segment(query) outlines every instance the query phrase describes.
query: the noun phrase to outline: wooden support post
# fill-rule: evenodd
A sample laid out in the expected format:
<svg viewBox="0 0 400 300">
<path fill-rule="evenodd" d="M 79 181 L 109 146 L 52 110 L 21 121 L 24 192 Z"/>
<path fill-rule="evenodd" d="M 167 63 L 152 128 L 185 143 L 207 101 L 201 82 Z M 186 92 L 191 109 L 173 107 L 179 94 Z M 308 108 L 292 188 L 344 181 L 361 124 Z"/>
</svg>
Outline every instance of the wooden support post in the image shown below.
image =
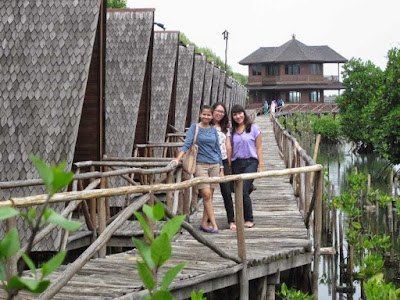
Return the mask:
<svg viewBox="0 0 400 300">
<path fill-rule="evenodd" d="M 311 187 L 312 183 L 310 180 L 311 176 L 312 175 L 308 172 L 304 174 L 304 195 L 303 197 L 303 193 L 300 189 L 300 193 L 304 199 L 304 210 L 306 214 L 309 211 L 311 198 Z M 305 165 L 308 166 L 308 163 L 306 162 L 305 161 Z M 298 175 L 301 177 L 301 174 Z M 315 190 L 315 187 L 314 188 Z"/>
<path fill-rule="evenodd" d="M 92 199 L 90 199 L 89 202 L 90 213 L 92 224 L 96 225 L 96 199 L 94 198 Z M 91 166 L 90 169 L 90 173 L 95 172 L 95 166 Z M 93 182 L 94 180 L 95 179 L 90 179 L 90 182 Z"/>
<path fill-rule="evenodd" d="M 6 263 L 6 273 L 7 279 L 17 274 L 17 267 L 18 259 L 17 255 L 13 255 L 13 256 L 7 258 Z M 12 229 L 14 229 L 18 226 L 17 225 L 16 217 L 14 217 L 7 219 L 5 222 L 6 228 L 6 232 L 8 232 Z"/>
<path fill-rule="evenodd" d="M 245 242 L 244 225 L 243 197 L 243 181 L 241 179 L 235 182 L 235 205 L 236 217 L 237 231 L 238 255 L 241 259 L 243 263 L 243 268 L 240 274 L 240 300 L 244 300 L 249 298 L 249 286 L 247 270 L 246 246 Z"/>
<path fill-rule="evenodd" d="M 172 196 L 173 192 L 171 191 L 167 191 L 166 194 L 166 200 L 167 208 L 170 210 L 172 210 L 173 203 L 173 199 Z M 168 184 L 172 184 L 173 182 L 173 171 L 167 173 L 167 178 L 166 183 Z"/>
<path fill-rule="evenodd" d="M 300 174 L 295 174 L 295 195 L 296 197 L 300 197 L 301 189 L 301 185 L 300 187 L 301 181 Z M 300 167 L 300 154 L 298 150 L 296 148 L 296 161 L 295 168 Z M 305 210 L 304 205 L 304 199 L 302 198 L 298 198 L 300 199 L 300 203 L 302 203 L 303 210 Z"/>
<path fill-rule="evenodd" d="M 371 204 L 368 198 L 369 196 L 371 184 L 371 176 L 372 175 L 368 174 L 367 179 L 367 199 L 366 204 L 367 202 L 367 217 L 368 227 L 367 232 L 370 233 L 371 233 L 371 210 L 369 209 Z"/>
<path fill-rule="evenodd" d="M 175 190 L 174 193 L 174 198 L 172 212 L 173 214 L 177 214 L 179 202 L 179 198 L 180 190 Z M 182 180 L 182 172 L 183 172 L 182 168 L 180 168 L 177 170 L 176 177 L 176 183 L 180 183 Z"/>
<path fill-rule="evenodd" d="M 189 216 L 190 210 L 190 187 L 183 189 L 184 196 L 183 197 L 183 201 L 182 214 Z M 190 179 L 190 174 L 183 172 L 183 181 Z"/>
<path fill-rule="evenodd" d="M 104 231 L 106 227 L 106 212 L 105 201 L 105 197 L 103 197 L 97 200 L 98 221 L 98 232 L 100 236 Z M 98 254 L 99 258 L 104 258 L 106 255 L 106 244 L 100 248 Z M 101 181 L 100 188 L 103 189 L 105 188 L 105 178 L 101 178 Z"/>
<path fill-rule="evenodd" d="M 391 253 L 390 251 L 391 259 L 395 258 L 394 257 L 395 243 L 393 218 L 393 201 L 389 202 L 387 207 L 388 211 L 388 228 L 389 234 L 391 238 Z M 390 186 L 392 194 L 392 198 L 394 202 L 395 200 L 395 187 L 393 181 L 393 171 L 391 171 L 390 176 Z"/>
<path fill-rule="evenodd" d="M 378 203 L 379 198 L 379 194 L 377 191 L 376 195 L 375 212 L 375 226 L 376 224 L 375 233 L 377 235 L 379 235 L 379 201 Z"/>
<path fill-rule="evenodd" d="M 280 283 L 280 272 L 278 269 L 277 273 L 267 276 L 267 300 L 275 300 L 275 289 L 276 285 Z"/>
<path fill-rule="evenodd" d="M 323 170 L 319 170 L 321 171 L 316 172 L 316 179 L 315 181 L 316 185 L 314 189 L 315 196 L 314 217 L 314 257 L 313 280 L 313 288 L 312 288 L 315 299 L 318 299 L 318 287 L 319 265 L 320 257 L 321 235 L 321 227 L 322 215 L 321 215 L 323 187 Z"/>
<path fill-rule="evenodd" d="M 111 216 L 110 207 L 110 201 L 109 197 L 106 197 L 105 200 L 106 217 L 106 221 L 107 223 L 109 219 L 110 221 Z M 109 177 L 106 177 L 105 180 L 105 188 L 108 189 L 109 187 Z M 104 172 L 106 172 L 108 171 L 108 167 L 104 167 Z"/>
<path fill-rule="evenodd" d="M 316 163 L 318 155 L 320 142 L 321 140 L 321 135 L 319 134 L 317 134 L 315 146 L 314 150 L 313 159 L 314 163 Z M 312 173 L 310 179 L 311 184 L 312 184 L 314 175 L 314 173 Z"/>
<path fill-rule="evenodd" d="M 394 184 L 393 193 L 393 199 L 395 199 L 398 195 L 397 196 L 398 182 L 397 177 L 395 177 L 394 180 L 393 186 Z M 396 234 L 397 230 L 397 224 L 398 220 L 397 213 L 396 214 L 395 212 L 393 221 L 394 227 L 394 234 Z"/>
</svg>

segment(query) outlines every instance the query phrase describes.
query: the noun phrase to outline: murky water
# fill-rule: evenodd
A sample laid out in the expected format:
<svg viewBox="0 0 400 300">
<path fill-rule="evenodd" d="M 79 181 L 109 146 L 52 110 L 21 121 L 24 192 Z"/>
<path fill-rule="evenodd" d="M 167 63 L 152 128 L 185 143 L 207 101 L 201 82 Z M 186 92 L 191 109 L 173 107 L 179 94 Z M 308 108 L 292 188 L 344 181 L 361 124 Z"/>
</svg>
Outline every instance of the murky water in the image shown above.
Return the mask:
<svg viewBox="0 0 400 300">
<path fill-rule="evenodd" d="M 329 179 L 334 187 L 334 194 L 338 196 L 341 193 L 342 189 L 346 189 L 347 183 L 346 179 L 355 167 L 360 172 L 367 174 L 371 174 L 371 188 L 378 189 L 388 193 L 390 192 L 389 178 L 391 170 L 387 161 L 380 158 L 374 153 L 366 154 L 356 154 L 352 152 L 353 145 L 344 141 L 332 144 L 321 142 L 317 162 L 323 165 L 329 174 Z M 361 299 L 361 290 L 359 281 L 354 282 L 354 293 L 337 292 L 336 286 L 347 286 L 341 282 L 339 256 L 327 255 L 323 255 L 321 259 L 319 270 L 320 274 L 319 295 L 319 299 Z M 304 133 L 301 135 L 293 133 L 296 138 L 304 150 L 312 157 L 314 153 L 315 143 L 315 135 Z M 399 287 L 399 266 L 385 267 L 385 279 L 387 282 L 391 281 Z M 397 233 L 397 237 L 395 253 L 400 253 L 400 240 Z M 344 257 L 347 257 L 346 248 L 348 244 L 344 240 Z M 323 247 L 330 246 L 327 241 Z M 328 240 L 325 235 L 322 240 Z M 337 215 L 337 225 L 339 223 Z"/>
</svg>

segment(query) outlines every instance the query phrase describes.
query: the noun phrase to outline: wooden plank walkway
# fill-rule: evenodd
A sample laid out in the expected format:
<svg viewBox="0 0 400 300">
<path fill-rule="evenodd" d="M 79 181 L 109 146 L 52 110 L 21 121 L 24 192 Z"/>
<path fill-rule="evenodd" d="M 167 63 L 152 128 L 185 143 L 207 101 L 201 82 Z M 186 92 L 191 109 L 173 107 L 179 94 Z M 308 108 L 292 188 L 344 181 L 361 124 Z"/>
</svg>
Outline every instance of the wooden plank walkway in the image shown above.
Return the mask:
<svg viewBox="0 0 400 300">
<path fill-rule="evenodd" d="M 301 215 L 298 209 L 292 187 L 287 176 L 257 179 L 254 184 L 257 188 L 252 194 L 255 227 L 251 229 L 245 229 L 249 279 L 260 278 L 281 271 L 311 263 L 311 242 L 307 237 L 307 232 Z M 128 252 L 108 256 L 102 259 L 94 259 L 87 263 L 54 298 L 66 300 L 71 299 L 138 299 L 143 287 L 136 270 L 136 262 L 139 258 L 137 251 L 133 250 Z M 172 258 L 163 269 L 166 269 L 181 262 L 188 262 L 187 266 L 174 282 L 171 287 L 175 299 L 190 298 L 190 292 L 194 289 L 202 289 L 206 292 L 233 285 L 239 283 L 239 273 L 241 266 L 232 261 L 223 259 L 206 247 L 194 240 L 187 232 L 183 231 L 173 243 L 173 253 Z M 237 254 L 236 232 L 229 230 L 222 198 L 218 190 L 215 193 L 214 206 L 217 222 L 220 229 L 220 234 L 203 234 L 228 253 Z M 262 131 L 264 159 L 266 164 L 266 170 L 277 170 L 285 168 L 284 163 L 280 156 L 273 132 L 271 120 L 266 116 L 258 116 L 255 122 L 260 125 Z M 200 212 L 192 218 L 193 227 L 198 228 L 202 213 Z M 65 265 L 52 276 L 52 280 L 57 279 Z M 35 299 L 26 294 L 22 294 L 20 299 Z"/>
</svg>

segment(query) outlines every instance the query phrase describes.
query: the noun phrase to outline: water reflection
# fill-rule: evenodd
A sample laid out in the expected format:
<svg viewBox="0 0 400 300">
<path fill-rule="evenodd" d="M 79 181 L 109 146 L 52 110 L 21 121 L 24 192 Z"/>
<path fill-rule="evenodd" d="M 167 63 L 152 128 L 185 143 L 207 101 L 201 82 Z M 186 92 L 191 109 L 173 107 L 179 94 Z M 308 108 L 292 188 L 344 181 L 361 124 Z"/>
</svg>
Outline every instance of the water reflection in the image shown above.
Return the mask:
<svg viewBox="0 0 400 300">
<path fill-rule="evenodd" d="M 317 163 L 322 164 L 329 175 L 329 179 L 333 186 L 334 195 L 339 196 L 342 190 L 347 188 L 347 177 L 356 167 L 359 172 L 371 175 L 371 189 L 379 189 L 387 193 L 391 193 L 389 182 L 391 168 L 387 160 L 381 158 L 375 153 L 361 154 L 353 153 L 354 145 L 345 141 L 332 144 L 321 142 L 317 158 Z M 341 255 L 324 255 L 321 257 L 320 272 L 319 299 L 361 299 L 361 286 L 359 281 L 350 282 L 346 280 L 345 265 L 348 256 L 345 232 L 343 227 L 343 246 Z M 303 149 L 312 157 L 314 153 L 315 143 L 315 135 L 303 132 L 302 134 L 293 134 L 296 138 Z M 399 266 L 385 267 L 385 279 L 387 282 L 391 281 L 398 286 Z M 322 237 L 323 243 L 322 247 L 330 247 L 334 245 L 335 235 L 337 240 L 339 235 L 331 232 Z M 339 213 L 335 216 L 337 224 L 345 224 L 343 220 L 339 220 Z M 397 237 L 396 253 L 400 253 L 400 241 Z M 382 224 L 378 224 L 379 230 L 381 234 L 386 231 Z M 376 224 L 373 219 L 372 224 L 368 223 L 368 227 L 375 228 Z M 385 220 L 384 211 L 380 210 L 381 220 Z M 347 288 L 352 285 L 351 289 Z"/>
</svg>

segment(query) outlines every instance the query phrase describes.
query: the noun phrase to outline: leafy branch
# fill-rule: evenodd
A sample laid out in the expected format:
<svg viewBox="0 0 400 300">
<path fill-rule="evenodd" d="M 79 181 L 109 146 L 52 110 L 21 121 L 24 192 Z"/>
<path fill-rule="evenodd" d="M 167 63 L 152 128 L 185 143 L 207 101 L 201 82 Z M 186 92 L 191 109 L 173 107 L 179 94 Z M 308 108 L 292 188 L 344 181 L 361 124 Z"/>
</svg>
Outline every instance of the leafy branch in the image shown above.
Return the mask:
<svg viewBox="0 0 400 300">
<path fill-rule="evenodd" d="M 19 252 L 21 248 L 19 236 L 17 229 L 13 228 L 6 233 L 0 243 L 0 279 L 2 288 L 7 292 L 7 299 L 13 299 L 22 290 L 26 290 L 33 293 L 41 293 L 46 290 L 50 283 L 47 277 L 57 269 L 65 259 L 66 251 L 61 251 L 48 261 L 41 264 L 41 272 L 38 271 L 30 256 L 35 238 L 38 233 L 48 222 L 59 226 L 69 231 L 74 231 L 79 229 L 83 225 L 79 222 L 68 220 L 48 207 L 51 197 L 59 190 L 67 187 L 73 177 L 73 172 L 64 172 L 66 164 L 64 162 L 57 166 L 53 165 L 50 167 L 34 155 L 30 155 L 30 158 L 35 165 L 45 185 L 47 192 L 47 198 L 41 209 L 30 208 L 27 213 L 23 213 L 11 207 L 0 208 L 0 221 L 19 216 L 23 218 L 28 224 L 31 229 L 31 234 L 25 252 L 21 254 L 22 260 L 19 265 L 17 274 L 6 274 L 6 261 Z M 35 279 L 28 279 L 22 278 L 22 274 L 26 266 L 32 271 Z"/>
</svg>

